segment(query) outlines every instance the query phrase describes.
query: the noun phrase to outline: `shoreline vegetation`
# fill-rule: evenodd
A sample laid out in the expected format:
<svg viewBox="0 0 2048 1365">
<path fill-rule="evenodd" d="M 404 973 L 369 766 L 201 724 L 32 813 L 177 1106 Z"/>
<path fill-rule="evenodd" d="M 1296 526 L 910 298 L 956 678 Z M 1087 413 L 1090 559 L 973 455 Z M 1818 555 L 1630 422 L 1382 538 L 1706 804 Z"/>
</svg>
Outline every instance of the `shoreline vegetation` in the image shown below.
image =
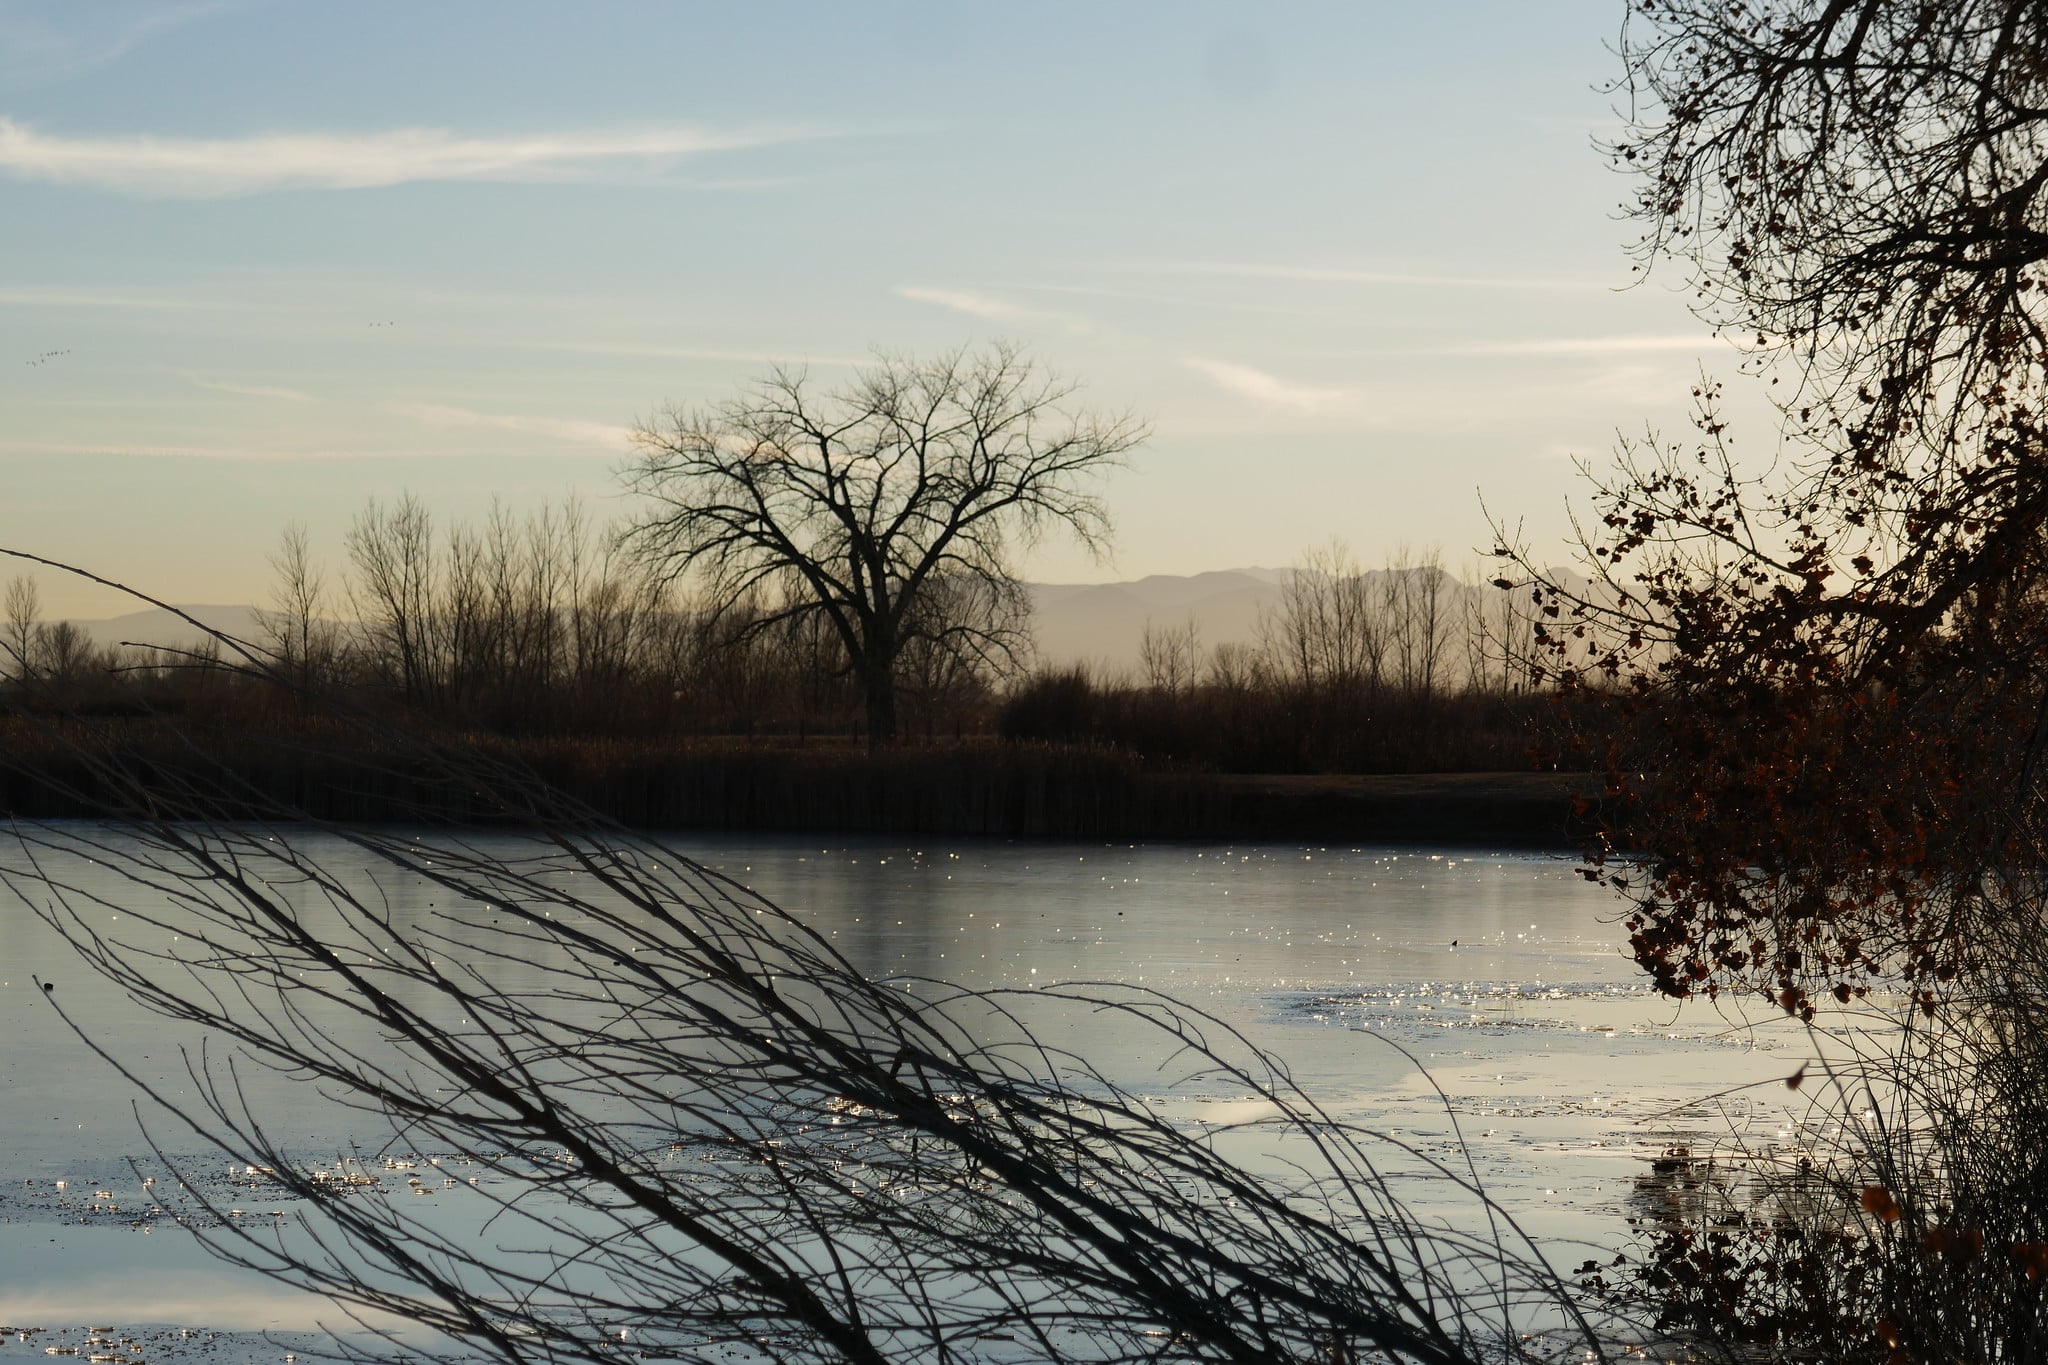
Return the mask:
<svg viewBox="0 0 2048 1365">
<path fill-rule="evenodd" d="M 1585 804 L 1598 794 L 1598 779 L 1583 773 L 1515 771 L 1369 774 L 1227 773 L 1154 769 L 1130 753 L 1076 746 L 972 741 L 871 751 L 841 743 L 517 739 L 470 735 L 450 739 L 509 771 L 530 775 L 601 815 L 634 829 L 926 835 L 1074 840 L 1297 840 L 1348 844 L 1417 842 L 1563 850 L 1573 848 Z M 97 736 L 96 750 L 154 770 L 168 787 L 205 772 L 226 772 L 259 804 L 300 809 L 313 819 L 352 823 L 489 819 L 396 750 L 389 755 L 332 749 L 319 734 L 215 733 L 196 746 L 188 727 L 125 725 Z M 17 718 L 0 726 L 9 759 L 0 777 L 0 808 L 15 818 L 80 819 L 107 808 L 92 764 L 44 718 Z"/>
<path fill-rule="evenodd" d="M 330 588 L 299 527 L 282 536 L 272 608 L 255 613 L 255 639 L 239 640 L 138 593 L 198 634 L 185 649 L 95 645 L 71 622 L 43 622 L 35 580 L 14 578 L 0 602 L 0 800 L 13 816 L 64 819 L 104 808 L 98 779 L 76 745 L 155 768 L 170 785 L 227 775 L 256 805 L 346 823 L 480 818 L 463 795 L 419 781 L 397 737 L 470 753 L 628 827 L 1094 840 L 1297 840 L 1328 843 L 1412 842 L 1573 850 L 1597 782 L 1548 769 L 1582 751 L 1564 738 L 1608 725 L 1607 701 L 1550 690 L 1534 667 L 1539 613 L 1504 588 L 1458 580 L 1431 553 L 1365 569 L 1339 544 L 1312 550 L 1282 583 L 1252 642 L 1203 643 L 1195 621 L 1144 628 L 1137 671 L 961 650 L 945 632 L 911 640 L 897 657 L 885 731 L 860 666 L 783 583 L 762 583 L 736 601 L 715 600 L 621 551 L 620 531 L 595 528 L 574 502 L 518 518 L 501 506 L 481 528 L 441 524 L 412 498 L 367 506 L 348 537 L 348 572 Z M 342 736 L 332 723 L 342 710 L 371 723 Z"/>
</svg>

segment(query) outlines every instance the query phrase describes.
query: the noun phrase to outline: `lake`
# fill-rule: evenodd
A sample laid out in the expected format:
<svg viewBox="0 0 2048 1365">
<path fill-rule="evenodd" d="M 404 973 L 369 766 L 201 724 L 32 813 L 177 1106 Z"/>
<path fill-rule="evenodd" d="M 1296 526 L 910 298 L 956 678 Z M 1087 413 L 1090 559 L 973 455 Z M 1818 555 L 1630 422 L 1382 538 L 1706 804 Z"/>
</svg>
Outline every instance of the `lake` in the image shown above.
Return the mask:
<svg viewBox="0 0 2048 1365">
<path fill-rule="evenodd" d="M 1799 1067 L 1810 1044 L 1801 1030 L 1662 1000 L 1643 988 L 1623 952 L 1615 902 L 1562 859 L 1470 849 L 1063 845 L 730 836 L 672 841 L 679 850 L 761 892 L 816 928 L 865 973 L 1025 988 L 1077 981 L 1120 981 L 1160 990 L 1236 1026 L 1286 1061 L 1299 1085 L 1338 1117 L 1369 1124 L 1423 1150 L 1456 1156 L 1459 1141 L 1485 1184 L 1565 1266 L 1623 1241 L 1630 1196 L 1650 1157 L 1697 1131 L 1735 1131 L 1767 1144 L 1796 1121 L 1781 1080 Z M 174 1095 L 187 1083 L 177 1047 L 198 1041 L 146 1013 L 85 971 L 70 948 L 18 902 L 0 914 L 0 1260 L 0 1326 L 47 1330 L 8 1338 L 0 1353 L 26 1355 L 84 1342 L 89 1326 L 128 1331 L 130 1358 L 280 1359 L 291 1335 L 340 1318 L 330 1303 L 213 1262 L 173 1222 L 147 1214 L 161 1192 L 140 1183 L 159 1164 L 141 1133 L 130 1087 L 59 1019 L 30 977 L 43 978 L 96 1042 Z M 359 1124 L 286 1078 L 252 1076 L 250 1096 L 297 1150 L 329 1155 L 364 1137 Z M 247 1187 L 252 1217 L 272 1216 L 259 1184 L 194 1151 L 190 1137 L 146 1110 L 143 1117 L 168 1152 L 217 1173 L 224 1199 Z M 1117 1071 L 1124 1039 L 1097 1016 L 1058 1020 L 1056 1042 Z M 396 926 L 432 913 L 430 886 L 378 880 Z M 104 896 L 111 918 L 137 893 L 93 867 L 68 872 Z M 344 844 L 309 840 L 316 857 L 351 878 L 373 875 Z M 1218 1113 L 1242 1098 L 1218 1091 Z M 1118 1076 L 1142 1090 L 1144 1072 Z"/>
</svg>

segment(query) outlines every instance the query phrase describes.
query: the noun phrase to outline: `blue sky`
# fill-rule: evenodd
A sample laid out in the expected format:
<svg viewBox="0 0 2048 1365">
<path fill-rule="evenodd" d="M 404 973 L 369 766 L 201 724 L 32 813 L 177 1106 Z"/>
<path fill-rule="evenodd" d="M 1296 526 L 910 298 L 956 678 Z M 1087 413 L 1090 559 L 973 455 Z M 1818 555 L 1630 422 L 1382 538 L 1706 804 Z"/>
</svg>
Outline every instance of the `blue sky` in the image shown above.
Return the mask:
<svg viewBox="0 0 2048 1365">
<path fill-rule="evenodd" d="M 1074 581 L 1290 561 L 1309 545 L 1340 536 L 1368 561 L 1405 544 L 1465 565 L 1487 536 L 1478 501 L 1558 536 L 1575 454 L 1602 459 L 1616 430 L 1679 422 L 1702 363 L 1732 373 L 1732 357 L 1660 282 L 1634 290 L 1615 207 L 1628 189 L 1589 145 L 1609 114 L 1618 0 L 1464 4 L 614 4 L 0 1 L 0 458 L 9 473 L 0 542 L 86 564 L 181 602 L 259 599 L 281 527 L 302 520 L 330 563 L 363 500 L 411 490 L 449 518 L 576 492 L 611 515 L 626 430 L 664 405 L 718 399 L 773 363 L 806 364 L 824 385 L 879 347 L 915 354 L 1005 337 L 1084 386 L 1087 403 L 1148 417 L 1156 436 L 1106 490 L 1120 526 L 1111 563 L 1050 542 L 1024 565 L 1029 577 Z M 121 604 L 44 578 L 53 610 L 97 616 Z"/>
</svg>

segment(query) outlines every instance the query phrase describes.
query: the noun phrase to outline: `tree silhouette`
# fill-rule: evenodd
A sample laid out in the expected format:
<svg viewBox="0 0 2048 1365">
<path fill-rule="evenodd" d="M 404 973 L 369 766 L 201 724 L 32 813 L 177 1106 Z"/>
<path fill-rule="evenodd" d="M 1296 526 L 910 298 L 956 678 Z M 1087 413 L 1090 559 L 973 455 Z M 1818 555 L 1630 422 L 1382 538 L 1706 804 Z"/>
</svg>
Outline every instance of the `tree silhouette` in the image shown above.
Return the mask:
<svg viewBox="0 0 2048 1365">
<path fill-rule="evenodd" d="M 1588 873 L 1626 896 L 1633 954 L 1669 996 L 1751 992 L 1817 1027 L 1854 1029 L 1865 1050 L 1814 1080 L 1811 1131 L 1830 1133 L 1748 1210 L 1722 1208 L 1656 1231 L 1640 1279 L 1693 1329 L 1811 1359 L 2040 1359 L 2048 1325 L 2038 1281 L 2048 1269 L 2048 1130 L 2040 1119 L 2048 932 L 2041 756 L 2048 737 L 2048 303 L 2048 10 L 2016 0 L 1923 4 L 1889 0 L 1637 0 L 1623 37 L 1632 127 L 1612 151 L 1639 178 L 1640 264 L 1688 271 L 1701 315 L 1750 350 L 1747 367 L 1779 388 L 1784 438 L 1774 467 L 1746 470 L 1734 457 L 1716 383 L 1700 383 L 1693 438 L 1624 443 L 1616 468 L 1597 477 L 1580 547 L 1589 582 L 1540 573 L 1526 548 L 1500 545 L 1533 594 L 1549 677 L 1617 691 L 1618 732 L 1566 734 L 1609 775 Z"/>
<path fill-rule="evenodd" d="M 1546 578 L 1517 546 L 1502 545 L 1536 588 L 1550 676 L 1570 682 L 1608 677 L 1641 683 L 1642 725 L 1605 748 L 1613 843 L 1656 853 L 1622 880 L 1639 905 L 1634 948 L 1665 991 L 1681 995 L 1736 983 L 1806 1014 L 1817 994 L 1855 995 L 1875 980 L 1929 993 L 1964 970 L 1970 950 L 2010 908 L 1987 889 L 2028 859 L 2048 701 L 2041 662 L 2048 601 L 2048 434 L 2041 426 L 2048 347 L 2038 278 L 2048 257 L 2048 17 L 2014 0 L 1931 6 L 1872 0 L 1731 4 L 1642 2 L 1633 7 L 1623 44 L 1634 125 L 1612 150 L 1640 179 L 1641 257 L 1690 271 L 1702 315 L 1751 347 L 1750 366 L 1784 388 L 1785 444 L 1773 469 L 1747 472 L 1733 458 L 1717 385 L 1702 381 L 1693 441 L 1627 443 L 1613 472 L 1597 477 L 1582 549 L 1591 584 Z"/>
<path fill-rule="evenodd" d="M 1019 647 L 1026 608 L 1014 572 L 1015 551 L 1047 527 L 1062 527 L 1093 548 L 1108 535 L 1108 515 L 1088 484 L 1145 438 L 1141 422 L 1066 411 L 1073 388 L 1043 374 L 1016 349 L 1000 345 L 925 361 L 885 358 L 840 389 L 818 396 L 804 371 L 778 370 L 736 398 L 706 410 L 673 410 L 638 431 L 641 459 L 626 472 L 627 488 L 654 503 L 626 535 L 636 553 L 671 574 L 700 573 L 715 609 L 726 609 L 765 589 L 777 595 L 777 606 L 748 623 L 756 631 L 817 616 L 827 621 L 866 697 L 870 740 L 882 744 L 896 737 L 897 662 L 906 644 L 917 638 L 981 660 L 1008 660 Z"/>
</svg>

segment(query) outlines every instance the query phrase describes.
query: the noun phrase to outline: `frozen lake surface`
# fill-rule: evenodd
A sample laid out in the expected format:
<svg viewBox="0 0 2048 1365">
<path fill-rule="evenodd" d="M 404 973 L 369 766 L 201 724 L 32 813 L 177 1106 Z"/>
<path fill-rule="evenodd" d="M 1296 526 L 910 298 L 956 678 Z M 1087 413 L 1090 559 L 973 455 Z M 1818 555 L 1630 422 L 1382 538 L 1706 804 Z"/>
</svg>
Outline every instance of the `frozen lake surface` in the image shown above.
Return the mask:
<svg viewBox="0 0 2048 1365">
<path fill-rule="evenodd" d="M 1624 1240 L 1627 1201 L 1649 1158 L 1692 1132 L 1735 1129 L 1763 1143 L 1792 1120 L 1782 1081 L 1805 1059 L 1806 1035 L 1773 1019 L 1752 1025 L 1697 1004 L 1681 1009 L 1645 990 L 1623 952 L 1617 905 L 1561 859 L 1473 850 L 1174 845 L 1129 847 L 748 837 L 674 840 L 678 849 L 763 893 L 820 930 L 864 972 L 1024 987 L 1082 980 L 1142 983 L 1234 1024 L 1287 1062 L 1300 1086 L 1332 1112 L 1458 1162 L 1459 1142 L 1487 1187 L 1567 1266 Z M 17 901 L 0 917 L 0 1325 L 9 1328 L 0 1356 L 66 1351 L 136 1360 L 282 1361 L 318 1324 L 346 1325 L 333 1304 L 214 1262 L 163 1211 L 165 1189 L 141 1183 L 163 1165 L 145 1139 L 215 1182 L 202 1193 L 257 1220 L 291 1215 L 254 1174 L 199 1151 L 171 1120 L 136 1107 L 132 1089 L 62 1023 L 30 978 L 46 980 L 95 1041 L 176 1095 L 185 1081 L 179 1035 L 85 971 L 65 943 Z M 251 1100 L 308 1160 L 330 1160 L 362 1137 L 349 1118 L 282 1077 L 249 1077 Z M 1057 1042 L 1114 1069 L 1121 1040 L 1094 1015 L 1060 1020 Z M 383 883 L 396 923 L 429 912 L 430 887 Z M 466 1178 L 457 1160 L 431 1170 L 423 1154 L 395 1150 L 387 1156 L 452 1187 Z M 1205 1119 L 1225 1115 L 1244 1097 L 1220 1092 L 1197 1102 Z M 356 855 L 337 844 L 317 851 L 333 867 Z"/>
</svg>

